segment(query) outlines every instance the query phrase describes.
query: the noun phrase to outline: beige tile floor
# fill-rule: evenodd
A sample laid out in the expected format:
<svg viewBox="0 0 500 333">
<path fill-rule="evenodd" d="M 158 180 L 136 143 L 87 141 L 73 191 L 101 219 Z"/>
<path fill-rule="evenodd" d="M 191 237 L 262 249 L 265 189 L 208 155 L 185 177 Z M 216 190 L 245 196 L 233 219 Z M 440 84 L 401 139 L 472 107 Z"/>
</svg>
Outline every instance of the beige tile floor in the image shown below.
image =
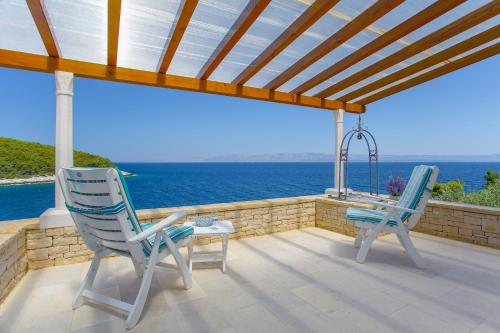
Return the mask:
<svg viewBox="0 0 500 333">
<path fill-rule="evenodd" d="M 158 268 L 141 321 L 131 332 L 362 332 L 500 332 L 500 251 L 414 233 L 413 239 L 430 266 L 425 271 L 414 268 L 393 236 L 387 236 L 377 240 L 364 265 L 356 263 L 352 238 L 317 228 L 310 228 L 230 242 L 227 274 L 213 266 L 195 267 L 193 274 L 193 288 L 187 292 L 183 290 L 180 276 L 174 271 Z M 123 316 L 95 306 L 85 305 L 75 311 L 71 311 L 71 302 L 89 265 L 85 263 L 29 272 L 0 308 L 0 332 L 125 332 Z M 124 258 L 106 259 L 98 276 L 95 288 L 104 293 L 130 302 L 134 297 L 139 285 L 131 264 Z"/>
</svg>

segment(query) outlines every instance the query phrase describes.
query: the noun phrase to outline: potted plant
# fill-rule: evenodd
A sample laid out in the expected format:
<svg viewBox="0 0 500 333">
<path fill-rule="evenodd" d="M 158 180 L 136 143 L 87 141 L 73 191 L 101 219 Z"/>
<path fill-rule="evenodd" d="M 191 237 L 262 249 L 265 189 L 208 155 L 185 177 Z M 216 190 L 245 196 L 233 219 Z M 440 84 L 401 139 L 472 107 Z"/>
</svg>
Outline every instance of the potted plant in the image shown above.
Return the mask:
<svg viewBox="0 0 500 333">
<path fill-rule="evenodd" d="M 390 194 L 390 198 L 394 200 L 399 200 L 400 197 L 404 190 L 406 186 L 406 182 L 403 178 L 399 177 L 394 177 L 390 176 L 388 180 L 385 185 L 386 185 L 386 189 L 389 194 Z"/>
</svg>

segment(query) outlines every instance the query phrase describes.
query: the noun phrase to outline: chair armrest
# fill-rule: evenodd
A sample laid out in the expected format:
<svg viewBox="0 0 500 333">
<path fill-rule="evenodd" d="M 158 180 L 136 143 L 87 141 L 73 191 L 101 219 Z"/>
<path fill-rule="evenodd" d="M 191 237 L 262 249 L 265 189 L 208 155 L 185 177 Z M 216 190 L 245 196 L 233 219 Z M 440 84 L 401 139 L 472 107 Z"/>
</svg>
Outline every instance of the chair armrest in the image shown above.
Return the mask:
<svg viewBox="0 0 500 333">
<path fill-rule="evenodd" d="M 368 200 L 364 202 L 367 204 L 370 204 L 376 206 L 390 209 L 394 211 L 402 211 L 410 213 L 420 213 L 420 211 L 415 210 L 403 207 L 401 207 L 385 203 L 374 201 L 372 201 Z"/>
<path fill-rule="evenodd" d="M 128 240 L 130 242 L 136 242 L 144 240 L 153 235 L 154 235 L 165 228 L 175 223 L 187 215 L 187 211 L 181 211 L 171 215 L 159 222 L 155 225 L 136 235 Z"/>
</svg>

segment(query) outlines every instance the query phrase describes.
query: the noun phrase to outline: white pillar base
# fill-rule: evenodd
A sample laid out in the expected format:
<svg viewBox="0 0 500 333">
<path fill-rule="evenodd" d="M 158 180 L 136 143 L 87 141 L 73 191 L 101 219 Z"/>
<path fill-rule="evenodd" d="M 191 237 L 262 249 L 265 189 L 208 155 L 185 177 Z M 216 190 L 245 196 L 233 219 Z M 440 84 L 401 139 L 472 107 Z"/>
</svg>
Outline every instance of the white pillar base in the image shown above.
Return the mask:
<svg viewBox="0 0 500 333">
<path fill-rule="evenodd" d="M 59 227 L 74 226 L 74 222 L 70 213 L 67 209 L 63 209 L 49 208 L 41 214 L 39 220 L 40 224 L 40 228 L 54 228 Z"/>
</svg>

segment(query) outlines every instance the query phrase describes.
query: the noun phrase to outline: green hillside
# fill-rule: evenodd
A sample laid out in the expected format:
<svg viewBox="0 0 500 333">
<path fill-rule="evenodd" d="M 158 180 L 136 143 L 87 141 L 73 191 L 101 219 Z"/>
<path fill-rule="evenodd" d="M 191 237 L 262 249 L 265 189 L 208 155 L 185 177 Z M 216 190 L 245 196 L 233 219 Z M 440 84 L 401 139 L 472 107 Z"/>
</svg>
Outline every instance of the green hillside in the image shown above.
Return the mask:
<svg viewBox="0 0 500 333">
<path fill-rule="evenodd" d="M 9 179 L 14 178 L 26 178 L 36 176 L 53 175 L 55 166 L 55 149 L 53 146 L 37 143 L 18 140 L 4 137 L 0 137 L 0 179 L 3 178 Z M 75 166 L 90 167 L 111 167 L 115 165 L 109 159 L 83 152 L 74 151 L 74 162 Z"/>
</svg>

